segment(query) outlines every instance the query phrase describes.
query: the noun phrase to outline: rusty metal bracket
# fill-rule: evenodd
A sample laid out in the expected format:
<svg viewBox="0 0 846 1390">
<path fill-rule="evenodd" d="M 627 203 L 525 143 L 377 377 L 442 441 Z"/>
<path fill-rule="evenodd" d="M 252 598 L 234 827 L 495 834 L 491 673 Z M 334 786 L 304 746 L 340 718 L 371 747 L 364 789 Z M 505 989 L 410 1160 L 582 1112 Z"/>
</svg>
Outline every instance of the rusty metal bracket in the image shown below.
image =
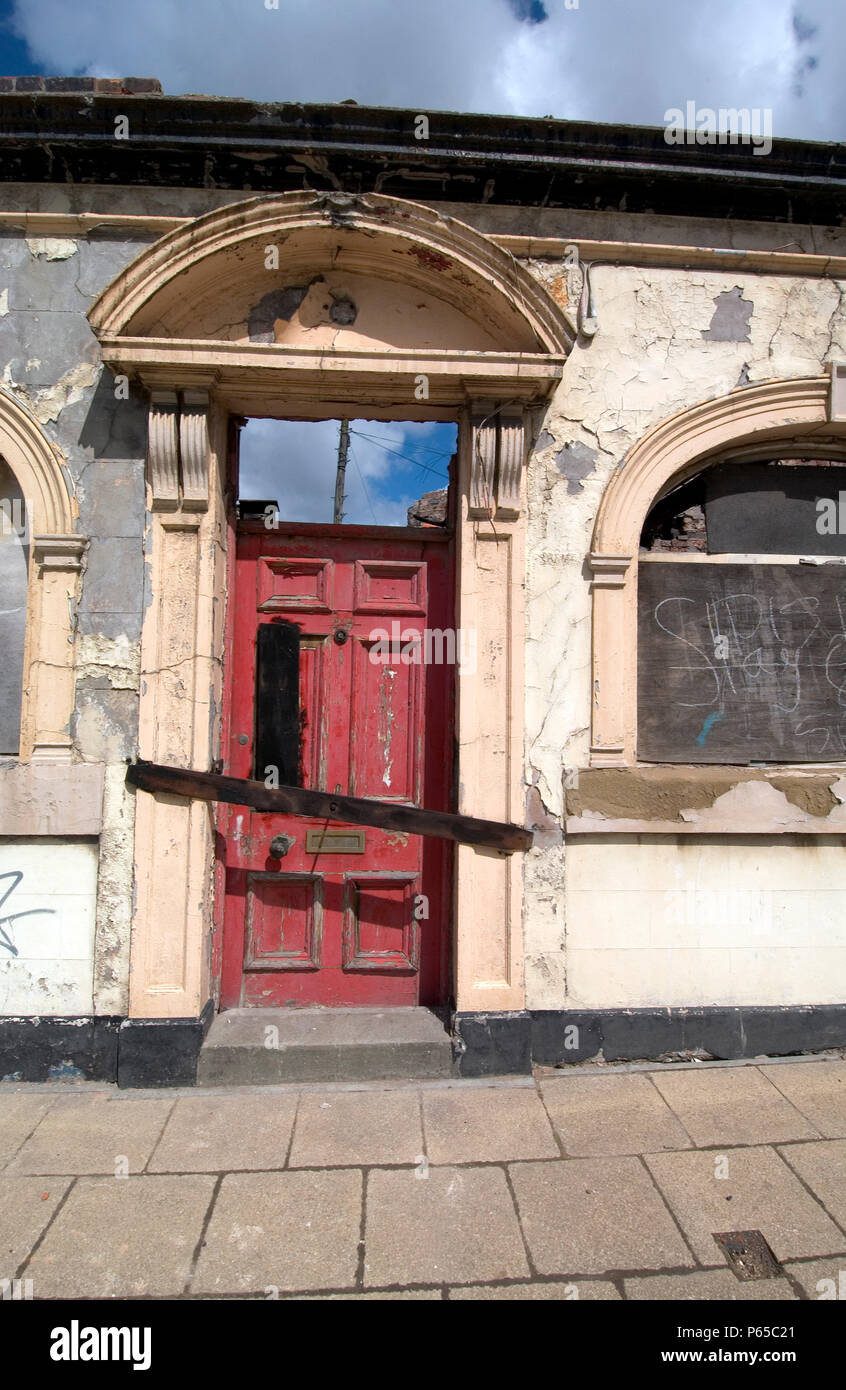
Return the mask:
<svg viewBox="0 0 846 1390">
<path fill-rule="evenodd" d="M 159 765 L 139 759 L 127 767 L 126 782 L 140 790 L 173 794 L 193 798 L 248 806 L 259 812 L 337 821 L 439 838 L 507 853 L 526 851 L 532 846 L 532 832 L 516 825 L 361 798 L 348 797 L 284 785 L 271 789 L 262 782 Z"/>
</svg>

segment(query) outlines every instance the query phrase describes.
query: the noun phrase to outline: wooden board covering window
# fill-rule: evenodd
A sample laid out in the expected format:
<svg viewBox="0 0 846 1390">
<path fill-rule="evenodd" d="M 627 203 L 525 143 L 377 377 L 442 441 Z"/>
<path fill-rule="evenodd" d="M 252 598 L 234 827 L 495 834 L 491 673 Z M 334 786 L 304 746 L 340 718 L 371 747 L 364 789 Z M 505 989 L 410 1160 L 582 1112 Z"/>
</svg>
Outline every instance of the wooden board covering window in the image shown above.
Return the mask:
<svg viewBox="0 0 846 1390">
<path fill-rule="evenodd" d="M 846 761 L 846 565 L 680 563 L 652 561 L 640 565 L 638 585 L 638 756 L 644 761 L 741 764 L 756 762 L 788 763 Z"/>
</svg>

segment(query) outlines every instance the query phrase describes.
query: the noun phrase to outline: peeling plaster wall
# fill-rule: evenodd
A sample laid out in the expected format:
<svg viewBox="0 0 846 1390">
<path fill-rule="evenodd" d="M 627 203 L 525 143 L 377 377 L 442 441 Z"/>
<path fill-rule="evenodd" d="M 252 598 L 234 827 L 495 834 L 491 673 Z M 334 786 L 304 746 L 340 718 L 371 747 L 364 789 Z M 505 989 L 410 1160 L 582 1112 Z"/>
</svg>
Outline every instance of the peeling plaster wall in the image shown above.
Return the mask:
<svg viewBox="0 0 846 1390">
<path fill-rule="evenodd" d="M 134 801 L 124 788 L 125 759 L 136 751 L 144 564 L 146 404 L 138 390 L 118 400 L 111 374 L 102 368 L 98 345 L 84 316 L 93 299 L 140 250 L 144 241 L 106 237 L 35 237 L 12 231 L 0 234 L 0 383 L 33 413 L 59 454 L 77 518 L 77 532 L 89 538 L 75 619 L 76 701 L 70 728 L 74 766 L 93 765 L 104 771 L 99 842 L 63 839 L 78 832 L 73 766 L 57 770 L 51 782 L 54 794 L 45 800 L 39 840 L 0 839 L 0 865 L 16 864 L 25 850 L 26 876 L 15 890 L 15 910 L 25 895 L 27 908 L 51 909 L 38 926 L 39 957 L 31 966 L 9 952 L 0 989 L 0 1014 L 123 1014 L 127 1013 Z M 13 761 L 0 766 L 0 799 L 6 795 L 17 770 Z M 21 921 L 17 935 L 31 943 L 36 937 Z M 84 880 L 85 912 L 76 885 Z M 38 823 L 37 806 L 26 819 Z"/>
<path fill-rule="evenodd" d="M 780 785 L 775 777 L 737 779 L 680 807 L 677 794 L 638 791 L 628 801 L 639 821 L 669 807 L 668 832 L 689 812 L 691 834 L 564 837 L 565 796 L 574 796 L 569 815 L 606 815 L 611 783 L 579 786 L 578 770 L 589 762 L 591 596 L 585 564 L 599 500 L 614 471 L 649 428 L 678 411 L 741 386 L 779 377 L 818 376 L 830 359 L 846 357 L 843 285 L 823 279 L 598 265 L 593 272 L 600 332 L 576 343 L 553 401 L 532 418 L 528 475 L 526 750 L 527 823 L 537 828 L 535 846 L 524 861 L 528 1008 L 603 1007 L 681 1003 L 819 1002 L 846 997 L 846 967 L 832 903 L 842 903 L 841 839 L 801 836 L 802 816 L 844 815 L 837 787 Z M 99 231 L 87 237 L 0 234 L 0 381 L 32 410 L 62 455 L 82 534 L 91 538 L 76 616 L 77 695 L 71 731 L 77 761 L 105 767 L 99 864 L 90 962 L 91 1006 L 98 1013 L 125 1013 L 132 886 L 133 799 L 123 789 L 124 762 L 136 749 L 141 620 L 146 602 L 144 469 L 146 410 L 140 392 L 118 402 L 84 315 L 93 298 L 152 236 L 129 239 Z M 437 209 L 487 233 L 532 236 L 846 254 L 846 229 L 634 214 L 437 203 Z M 230 190 L 7 185 L 3 204 L 9 210 L 196 216 L 246 196 Z M 738 833 L 761 800 L 784 809 L 783 834 L 762 845 L 695 835 L 696 816 L 728 816 Z M 533 260 L 528 267 L 572 316 L 581 290 L 581 273 L 557 260 Z M 764 910 L 756 896 L 756 855 L 773 872 L 768 892 L 792 895 Z M 740 892 L 731 943 L 722 940 L 725 874 Z M 75 987 L 57 955 L 50 989 L 66 1006 Z M 15 1012 L 44 1012 L 43 987 L 33 978 L 28 1009 L 17 998 Z M 46 888 L 49 871 L 43 854 L 30 862 Z M 828 935 L 824 941 L 813 921 L 818 907 Z M 256 332 L 277 332 L 275 313 Z M 51 835 L 62 810 L 52 807 Z"/>
<path fill-rule="evenodd" d="M 581 773 L 590 760 L 591 600 L 587 562 L 595 517 L 604 489 L 626 455 L 651 427 L 689 406 L 768 379 L 821 376 L 830 360 L 846 358 L 846 284 L 821 279 L 598 265 L 592 275 L 600 330 L 593 339 L 579 338 L 550 407 L 534 414 L 528 472 L 527 679 L 527 823 L 539 827 L 525 866 L 527 1008 L 548 1008 L 842 1001 L 846 996 L 846 935 L 842 926 L 842 840 L 788 835 L 831 813 L 831 831 L 843 831 L 837 778 L 824 777 L 825 786 L 742 769 L 706 796 L 627 774 Z M 566 796 L 569 816 L 620 817 L 619 828 L 672 830 L 674 820 L 689 822 L 686 836 L 568 836 L 562 844 Z M 578 302 L 582 274 L 555 261 L 532 261 L 529 267 L 572 312 Z M 743 849 L 741 839 L 696 836 L 695 827 L 735 830 L 739 836 L 764 815 L 785 831 Z M 767 900 L 755 898 L 756 862 L 770 874 Z M 724 895 L 728 884 L 741 893 L 727 929 Z M 730 245 L 731 227 L 712 227 L 711 244 Z M 700 773 L 681 768 L 675 775 L 696 782 Z M 525 222 L 513 218 L 508 230 L 524 233 Z"/>
</svg>

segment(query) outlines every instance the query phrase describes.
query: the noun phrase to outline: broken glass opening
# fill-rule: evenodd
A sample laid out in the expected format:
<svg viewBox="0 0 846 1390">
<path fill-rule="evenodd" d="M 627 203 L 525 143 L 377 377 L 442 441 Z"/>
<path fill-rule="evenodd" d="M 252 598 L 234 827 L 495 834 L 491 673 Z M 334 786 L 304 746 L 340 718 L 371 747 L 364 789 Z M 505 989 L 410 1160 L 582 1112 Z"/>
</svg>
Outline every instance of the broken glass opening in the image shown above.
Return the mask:
<svg viewBox="0 0 846 1390">
<path fill-rule="evenodd" d="M 265 520 L 276 508 L 280 522 L 397 526 L 446 525 L 449 465 L 457 446 L 457 426 L 451 422 L 372 421 L 366 419 L 310 421 L 250 419 L 240 433 L 238 514 L 243 519 Z"/>
<path fill-rule="evenodd" d="M 842 497 L 846 500 L 846 468 L 841 460 L 809 458 L 786 458 L 751 462 L 726 461 L 713 465 L 671 490 L 651 508 L 642 531 L 640 550 L 654 553 L 846 555 L 846 525 L 841 525 Z"/>
</svg>

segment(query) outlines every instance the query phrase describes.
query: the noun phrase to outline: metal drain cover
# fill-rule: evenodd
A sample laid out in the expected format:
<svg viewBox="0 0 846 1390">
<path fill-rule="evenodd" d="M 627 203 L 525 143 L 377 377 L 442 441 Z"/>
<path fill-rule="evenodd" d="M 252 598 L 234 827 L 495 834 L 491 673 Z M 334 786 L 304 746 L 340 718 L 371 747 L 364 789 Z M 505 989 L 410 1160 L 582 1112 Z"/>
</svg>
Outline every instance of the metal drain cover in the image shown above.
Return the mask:
<svg viewBox="0 0 846 1390">
<path fill-rule="evenodd" d="M 743 1281 L 758 1280 L 780 1277 L 783 1271 L 781 1266 L 761 1232 L 756 1230 L 713 1233 L 713 1238 L 725 1255 L 729 1264 L 739 1279 Z"/>
</svg>

